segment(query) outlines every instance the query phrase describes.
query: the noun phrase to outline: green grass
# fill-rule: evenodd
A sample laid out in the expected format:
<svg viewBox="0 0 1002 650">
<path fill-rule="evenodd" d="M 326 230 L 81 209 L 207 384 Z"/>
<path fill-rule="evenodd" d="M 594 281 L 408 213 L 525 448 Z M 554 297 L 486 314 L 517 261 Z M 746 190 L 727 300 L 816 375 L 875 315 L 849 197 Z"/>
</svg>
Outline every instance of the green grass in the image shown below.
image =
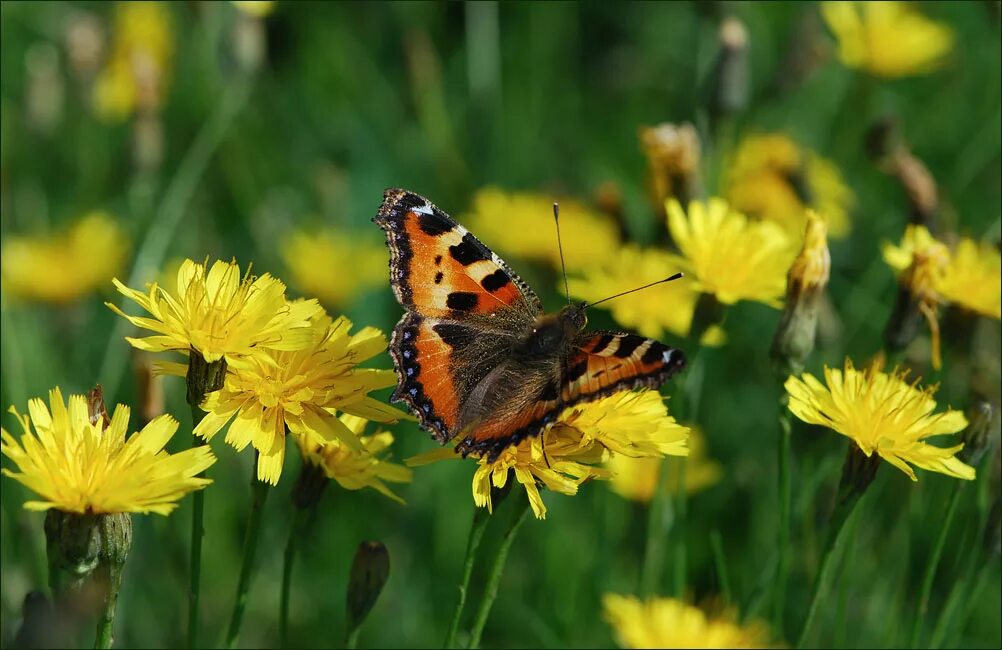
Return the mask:
<svg viewBox="0 0 1002 650">
<path fill-rule="evenodd" d="M 929 75 L 876 83 L 842 66 L 833 54 L 798 85 L 776 91 L 788 46 L 810 4 L 506 4 L 497 8 L 428 4 L 280 4 L 266 22 L 268 60 L 253 78 L 243 79 L 229 49 L 236 13 L 230 4 L 171 4 L 176 53 L 162 116 L 166 149 L 160 170 L 141 172 L 132 164 L 130 122 L 110 126 L 95 119 L 68 72 L 62 34 L 71 12 L 86 11 L 110 22 L 111 4 L 4 3 L 0 8 L 0 225 L 3 235 L 40 232 L 100 207 L 118 216 L 133 240 L 131 286 L 139 286 L 173 257 L 235 259 L 289 280 L 275 242 L 295 225 L 326 223 L 378 242 L 381 236 L 371 219 L 387 186 L 411 188 L 458 216 L 480 186 L 557 191 L 587 199 L 604 180 L 621 187 L 629 232 L 638 242 L 653 243 L 656 233 L 644 187 L 645 162 L 637 141 L 637 127 L 665 121 L 705 123 L 707 89 L 716 51 L 718 11 L 734 12 L 750 33 L 751 102 L 734 120 L 735 131 L 782 130 L 837 164 L 857 198 L 851 238 L 833 242 L 830 294 L 838 319 L 808 363 L 812 372 L 850 356 L 861 365 L 878 350 L 896 289 L 893 274 L 879 258 L 880 242 L 899 239 L 908 217 L 904 193 L 867 158 L 861 138 L 874 117 L 891 114 L 938 183 L 946 229 L 997 241 L 1002 211 L 1002 71 L 998 3 L 943 3 L 921 7 L 957 32 L 957 45 L 944 68 Z M 390 580 L 360 634 L 359 647 L 440 647 L 451 620 L 472 514 L 471 461 L 418 467 L 400 506 L 371 491 L 327 490 L 314 528 L 301 542 L 291 593 L 291 646 L 326 647 L 343 643 L 347 573 L 358 542 L 379 539 L 391 554 Z M 726 468 L 721 483 L 688 499 L 683 538 L 666 546 L 662 594 L 671 591 L 672 544 L 687 548 L 687 598 L 703 604 L 720 596 L 723 563 L 732 600 L 744 615 L 767 618 L 778 524 L 776 387 L 767 348 L 780 314 L 762 305 L 741 303 L 728 312 L 726 347 L 701 350 L 706 374 L 696 420 L 707 434 L 709 454 Z M 603 592 L 637 593 L 648 513 L 595 481 L 574 497 L 544 493 L 549 518 L 527 521 L 515 540 L 483 638 L 484 647 L 609 646 L 613 636 L 599 614 Z M 884 466 L 848 533 L 851 541 L 814 627 L 814 639 L 846 647 L 898 647 L 909 642 L 922 581 L 953 487 L 952 480 L 926 471 L 917 484 Z M 109 285 L 100 293 L 63 308 L 25 304 L 3 294 L 0 404 L 17 406 L 57 385 L 74 394 L 100 382 L 109 388 L 109 401 L 135 401 L 126 326 L 102 302 L 122 302 Z M 118 610 L 115 639 L 120 647 L 178 646 L 184 642 L 191 497 L 171 517 L 138 517 Z M 793 422 L 790 579 L 780 638 L 792 645 L 805 614 L 846 445 L 837 435 Z M 202 583 L 203 642 L 221 644 L 233 602 L 248 504 L 251 452 L 236 455 L 218 439 L 207 504 Z M 23 595 L 46 584 L 42 515 L 20 509 L 28 491 L 5 477 L 2 484 L 0 639 L 7 646 L 18 628 Z M 265 505 L 258 565 L 241 636 L 243 646 L 277 645 L 282 553 L 293 514 L 288 495 L 300 461 L 290 450 L 284 477 Z M 997 447 L 959 503 L 933 586 L 924 638 L 928 639 L 952 590 L 980 549 L 981 523 L 998 491 Z M 55 47 L 65 88 L 64 116 L 46 133 L 29 126 L 27 55 Z M 966 618 L 945 629 L 946 646 L 999 647 L 1000 565 L 994 556 L 977 602 L 961 605 Z M 970 402 L 966 341 L 946 328 L 940 404 L 963 408 Z M 387 285 L 335 310 L 389 332 L 401 312 Z M 511 264 L 533 283 L 549 310 L 563 304 L 551 271 L 516 259 Z M 183 421 L 171 449 L 188 446 L 183 380 L 167 378 L 167 411 Z M 984 325 L 990 397 L 999 404 L 998 321 Z M 407 424 L 395 427 L 397 459 L 433 448 L 428 435 Z M 475 566 L 462 629 L 469 629 L 488 575 L 487 560 Z M 504 526 L 488 527 L 481 558 L 497 550 Z M 592 327 L 614 327 L 607 311 L 594 312 Z M 498 508 L 506 522 L 514 498 Z"/>
</svg>

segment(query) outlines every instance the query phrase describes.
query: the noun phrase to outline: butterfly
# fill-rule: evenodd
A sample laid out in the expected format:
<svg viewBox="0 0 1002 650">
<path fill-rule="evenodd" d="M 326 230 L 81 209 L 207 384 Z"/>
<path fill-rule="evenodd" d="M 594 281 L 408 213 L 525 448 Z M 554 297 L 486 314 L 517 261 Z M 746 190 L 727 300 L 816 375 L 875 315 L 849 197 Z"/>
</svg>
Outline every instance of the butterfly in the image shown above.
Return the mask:
<svg viewBox="0 0 1002 650">
<path fill-rule="evenodd" d="M 405 311 L 394 330 L 389 348 L 399 381 L 391 399 L 406 402 L 419 421 L 442 445 L 457 437 L 456 452 L 487 457 L 492 463 L 506 448 L 547 429 L 567 406 L 597 399 L 624 390 L 642 387 L 656 388 L 686 365 L 682 351 L 636 334 L 614 331 L 586 331 L 585 303 L 569 305 L 554 314 L 544 314 L 538 296 L 501 259 L 443 211 L 418 194 L 400 189 L 387 189 L 374 221 L 385 231 L 390 252 L 390 281 L 396 298 Z"/>
</svg>

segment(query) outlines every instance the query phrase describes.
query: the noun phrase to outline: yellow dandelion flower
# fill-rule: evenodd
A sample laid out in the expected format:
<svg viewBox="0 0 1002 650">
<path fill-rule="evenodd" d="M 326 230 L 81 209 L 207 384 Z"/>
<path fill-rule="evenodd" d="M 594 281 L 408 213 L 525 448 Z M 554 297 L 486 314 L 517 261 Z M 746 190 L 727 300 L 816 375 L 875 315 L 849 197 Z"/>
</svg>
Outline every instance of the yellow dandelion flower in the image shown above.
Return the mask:
<svg viewBox="0 0 1002 650">
<path fill-rule="evenodd" d="M 805 208 L 812 208 L 826 219 L 832 236 L 838 238 L 844 237 L 850 230 L 849 212 L 855 199 L 834 163 L 800 147 L 787 135 L 778 133 L 748 135 L 742 139 L 728 164 L 727 175 L 727 198 L 735 209 L 752 217 L 776 221 L 792 236 L 800 236 L 806 225 Z"/>
<path fill-rule="evenodd" d="M 1002 318 L 1002 258 L 998 249 L 988 244 L 976 242 L 969 238 L 963 238 L 952 251 L 933 237 L 926 227 L 919 225 L 909 225 L 899 246 L 885 242 L 882 250 L 885 261 L 898 272 L 904 274 L 912 268 L 911 277 L 905 277 L 920 294 L 926 293 L 935 303 L 940 298 L 970 311 L 997 319 Z M 917 278 L 915 268 L 926 268 L 927 272 Z"/>
<path fill-rule="evenodd" d="M 619 645 L 625 648 L 757 648 L 768 647 L 768 628 L 760 622 L 739 625 L 732 614 L 711 618 L 698 608 L 675 599 L 654 597 L 642 602 L 634 597 L 608 593 L 603 596 L 604 617 L 613 628 Z"/>
<path fill-rule="evenodd" d="M 68 302 L 95 291 L 121 272 L 125 262 L 128 248 L 126 235 L 115 219 L 104 212 L 91 212 L 72 224 L 66 232 L 43 237 L 11 236 L 3 241 L 0 263 L 4 290 L 11 295 L 30 300 L 58 303 Z"/>
<path fill-rule="evenodd" d="M 472 210 L 459 220 L 483 241 L 502 255 L 510 255 L 548 263 L 555 268 L 560 268 L 560 259 L 552 213 L 555 198 L 543 195 L 517 192 L 509 193 L 496 188 L 487 188 L 479 191 L 474 197 Z M 567 270 L 583 269 L 615 253 L 619 241 L 618 228 L 612 219 L 592 211 L 577 201 L 560 199 L 560 230 Z"/>
<path fill-rule="evenodd" d="M 156 332 L 155 336 L 126 339 L 136 348 L 153 352 L 173 350 L 185 353 L 194 348 L 210 363 L 225 357 L 231 363 L 242 357 L 265 349 L 279 351 L 300 349 L 310 344 L 314 333 L 309 319 L 323 310 L 315 300 L 286 302 L 285 285 L 268 274 L 256 278 L 248 276 L 241 278 L 238 264 L 216 261 L 206 274 L 205 266 L 186 259 L 178 271 L 176 293 L 153 283 L 148 286 L 148 295 L 129 288 L 116 279 L 113 281 L 118 291 L 141 306 L 153 318 L 129 316 L 116 306 L 105 303 L 114 311 L 138 327 Z"/>
<path fill-rule="evenodd" d="M 837 38 L 839 59 L 848 67 L 861 69 L 880 77 L 893 78 L 925 73 L 938 67 L 953 47 L 954 36 L 952 30 L 944 24 L 931 20 L 912 7 L 910 2 L 825 2 L 821 8 L 823 18 Z"/>
<path fill-rule="evenodd" d="M 940 448 L 927 443 L 924 439 L 934 436 L 959 432 L 967 426 L 967 420 L 962 412 L 953 409 L 933 415 L 937 405 L 933 397 L 936 387 L 918 389 L 917 383 L 907 384 L 904 372 L 886 373 L 874 366 L 858 371 L 847 358 L 843 371 L 824 367 L 826 386 L 808 372 L 798 378 L 791 375 L 784 384 L 790 398 L 789 409 L 794 415 L 805 422 L 827 427 L 851 439 L 867 457 L 876 452 L 881 458 L 902 470 L 913 480 L 918 480 L 910 465 L 967 480 L 975 479 L 975 470 L 953 456 L 963 448 L 962 444 L 947 448 Z"/>
<path fill-rule="evenodd" d="M 360 450 L 348 446 L 338 441 L 323 442 L 309 436 L 295 436 L 304 460 L 322 469 L 326 475 L 347 490 L 356 490 L 369 487 L 398 502 L 403 503 L 402 499 L 390 490 L 385 482 L 406 483 L 411 482 L 412 472 L 408 467 L 389 462 L 382 454 L 392 446 L 395 437 L 389 432 L 381 430 L 370 436 L 362 435 L 369 420 L 348 414 L 342 414 L 339 418 L 340 422 L 357 436 L 361 446 Z"/>
<path fill-rule="evenodd" d="M 158 109 L 165 94 L 174 47 L 170 12 L 163 2 L 122 2 L 117 4 L 111 53 L 108 61 L 95 82 L 92 100 L 96 114 L 102 119 L 110 121 L 124 120 L 138 108 Z"/>
<path fill-rule="evenodd" d="M 130 414 L 129 407 L 119 404 L 106 428 L 100 419 L 92 423 L 84 395 L 72 395 L 67 406 L 59 388 L 49 392 L 49 407 L 37 397 L 29 402 L 28 415 L 22 416 L 12 406 L 11 411 L 18 420 L 24 432 L 19 443 L 6 429 L 2 429 L 2 453 L 15 462 L 18 472 L 2 469 L 3 474 L 18 481 L 40 496 L 43 500 L 25 502 L 25 508 L 32 510 L 57 509 L 66 512 L 82 514 L 106 514 L 131 512 L 169 514 L 186 493 L 206 487 L 212 481 L 196 476 L 216 461 L 208 447 L 193 448 L 176 454 L 169 454 L 163 449 L 178 427 L 178 422 L 168 415 L 156 417 L 140 431 L 126 438 Z"/>
<path fill-rule="evenodd" d="M 677 200 L 670 200 L 667 206 L 669 231 L 684 257 L 698 289 L 714 295 L 722 304 L 732 304 L 740 300 L 751 300 L 778 307 L 785 290 L 787 272 L 797 252 L 797 242 L 789 237 L 780 227 L 771 221 L 751 222 L 743 215 L 733 210 L 724 199 L 712 198 L 705 204 L 700 201 L 691 201 L 687 216 Z"/>
<path fill-rule="evenodd" d="M 610 452 L 636 457 L 672 455 L 687 456 L 688 428 L 678 424 L 668 413 L 662 397 L 656 390 L 622 391 L 597 401 L 566 408 L 553 425 L 542 434 L 505 449 L 493 463 L 485 457 L 479 458 L 472 486 L 475 505 L 492 510 L 491 486 L 504 487 L 511 471 L 526 491 L 535 516 L 544 520 L 547 511 L 539 490 L 540 486 L 567 495 L 575 495 L 581 483 L 593 478 L 608 479 L 611 473 L 600 466 Z M 410 465 L 419 465 L 438 460 L 458 457 L 449 447 L 408 459 Z"/>
<path fill-rule="evenodd" d="M 305 294 L 315 296 L 324 304 L 342 307 L 363 290 L 385 283 L 388 260 L 386 248 L 383 244 L 360 241 L 331 229 L 313 233 L 302 231 L 294 232 L 282 245 L 282 256 L 290 271 L 293 285 Z"/>
<path fill-rule="evenodd" d="M 662 458 L 649 456 L 645 457 L 632 457 L 621 454 L 613 454 L 605 465 L 611 474 L 610 488 L 622 497 L 639 502 L 650 502 L 657 487 L 661 469 L 665 462 Z M 692 426 L 690 430 L 688 445 L 689 453 L 685 463 L 684 486 L 686 494 L 695 494 L 716 484 L 722 475 L 722 466 L 707 456 L 705 436 L 698 427 Z M 668 473 L 667 484 L 671 494 L 677 493 L 678 481 L 678 467 L 670 462 L 665 468 Z"/>
<path fill-rule="evenodd" d="M 579 270 L 582 274 L 568 278 L 569 296 L 590 302 L 598 301 L 630 288 L 662 279 L 687 266 L 680 257 L 658 249 L 643 249 L 627 243 L 604 262 Z M 659 339 L 665 331 L 683 337 L 688 336 L 694 311 L 699 294 L 693 288 L 691 281 L 684 278 L 678 281 L 660 284 L 640 292 L 629 294 L 603 304 L 601 308 L 608 309 L 618 323 L 647 337 Z M 717 326 L 712 326 L 703 337 L 703 344 L 720 346 L 724 338 L 723 331 Z"/>
<path fill-rule="evenodd" d="M 394 371 L 355 367 L 386 349 L 386 338 L 377 328 L 367 327 L 351 335 L 352 322 L 343 317 L 333 320 L 323 313 L 313 319 L 309 347 L 295 351 L 271 350 L 247 358 L 228 372 L 222 389 L 208 394 L 202 405 L 207 414 L 193 431 L 208 441 L 228 425 L 225 441 L 239 451 L 251 444 L 258 453 L 257 474 L 259 481 L 277 485 L 284 465 L 286 431 L 319 443 L 335 440 L 359 453 L 364 449 L 355 432 L 336 416 L 334 410 L 382 422 L 394 422 L 407 415 L 368 396 L 371 391 L 395 384 Z M 185 367 L 178 365 L 164 369 L 180 374 Z"/>
</svg>

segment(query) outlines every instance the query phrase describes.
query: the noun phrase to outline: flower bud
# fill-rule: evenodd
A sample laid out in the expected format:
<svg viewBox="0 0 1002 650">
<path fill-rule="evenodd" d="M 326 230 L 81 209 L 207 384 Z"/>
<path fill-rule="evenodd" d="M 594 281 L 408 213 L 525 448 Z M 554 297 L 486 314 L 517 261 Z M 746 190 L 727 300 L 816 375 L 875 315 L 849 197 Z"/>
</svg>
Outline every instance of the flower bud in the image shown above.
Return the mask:
<svg viewBox="0 0 1002 650">
<path fill-rule="evenodd" d="M 292 489 L 291 498 L 294 507 L 298 509 L 306 509 L 313 508 L 319 501 L 327 487 L 330 480 L 326 474 L 324 469 L 313 461 L 314 457 L 304 454 L 300 473 Z"/>
<path fill-rule="evenodd" d="M 836 510 L 844 508 L 860 497 L 874 480 L 881 461 L 880 455 L 873 453 L 867 456 L 855 443 L 851 443 L 842 471 L 837 497 Z"/>
<path fill-rule="evenodd" d="M 214 362 L 207 362 L 200 352 L 192 348 L 189 352 L 189 364 L 186 377 L 187 393 L 187 402 L 193 406 L 200 406 L 206 394 L 221 389 L 224 383 L 227 367 L 225 356 Z"/>
<path fill-rule="evenodd" d="M 121 568 L 127 557 L 132 543 L 132 522 L 129 513 L 86 515 L 64 512 L 54 509 L 48 511 L 44 524 L 51 582 L 54 592 L 72 591 L 80 588 L 88 576 L 101 564 Z"/>
<path fill-rule="evenodd" d="M 390 558 L 385 545 L 376 541 L 364 541 L 359 546 L 354 557 L 350 572 L 347 596 L 347 632 L 349 637 L 355 634 L 373 607 L 388 579 L 390 568 Z"/>
<path fill-rule="evenodd" d="M 821 296 L 829 280 L 831 260 L 827 242 L 827 228 L 823 219 L 813 211 L 808 211 L 804 245 L 788 271 L 785 307 L 772 343 L 771 354 L 776 374 L 782 378 L 802 372 L 806 358 L 814 349 Z"/>
<path fill-rule="evenodd" d="M 653 127 L 641 127 L 639 134 L 641 144 L 648 161 L 648 187 L 651 200 L 659 217 L 663 217 L 665 201 L 672 197 L 677 198 L 681 204 L 686 205 L 700 194 L 700 181 L 699 172 L 701 153 L 700 141 L 696 130 L 692 124 L 686 123 L 679 125 L 663 123 Z"/>
<path fill-rule="evenodd" d="M 965 447 L 956 455 L 965 463 L 972 466 L 978 465 L 985 454 L 992 445 L 990 434 L 997 411 L 993 404 L 988 401 L 979 399 L 968 410 L 968 426 L 961 434 L 961 439 Z"/>
<path fill-rule="evenodd" d="M 926 165 L 912 153 L 900 130 L 898 123 L 894 118 L 885 118 L 872 125 L 866 135 L 866 147 L 871 157 L 876 160 L 880 169 L 897 180 L 907 194 L 910 208 L 910 221 L 915 224 L 925 225 L 930 231 L 936 232 L 935 216 L 938 209 L 938 189 L 934 178 Z"/>
<path fill-rule="evenodd" d="M 710 109 L 715 119 L 737 113 L 744 109 L 748 102 L 749 90 L 748 41 L 747 30 L 742 22 L 734 16 L 727 16 L 721 23 L 719 31 L 720 50 L 711 79 Z"/>
</svg>

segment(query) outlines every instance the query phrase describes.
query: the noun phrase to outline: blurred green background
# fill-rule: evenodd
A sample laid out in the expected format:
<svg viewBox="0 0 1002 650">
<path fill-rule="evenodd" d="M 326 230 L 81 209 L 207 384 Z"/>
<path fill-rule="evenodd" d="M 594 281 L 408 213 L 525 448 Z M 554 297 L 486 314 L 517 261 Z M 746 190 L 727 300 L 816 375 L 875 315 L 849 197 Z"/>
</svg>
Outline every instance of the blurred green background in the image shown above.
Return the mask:
<svg viewBox="0 0 1002 650">
<path fill-rule="evenodd" d="M 59 231 L 92 209 L 114 214 L 131 245 L 119 277 L 138 288 L 178 258 L 234 258 L 295 285 L 277 244 L 296 228 L 332 227 L 351 241 L 381 246 L 382 234 L 370 221 L 387 186 L 419 191 L 456 217 L 468 210 L 474 193 L 485 185 L 591 199 L 602 185 L 618 188 L 626 233 L 636 241 L 652 245 L 663 227 L 648 202 L 638 128 L 664 122 L 693 122 L 703 139 L 705 193 L 720 193 L 720 139 L 755 131 L 781 132 L 834 163 L 855 195 L 850 237 L 832 243 L 831 303 L 834 307 L 810 370 L 851 357 L 861 365 L 878 351 L 896 290 L 894 274 L 880 259 L 880 242 L 899 240 L 909 217 L 905 192 L 866 155 L 864 136 L 874 120 L 890 116 L 938 183 L 942 229 L 997 242 L 1002 211 L 1002 122 L 999 2 L 922 4 L 920 11 L 955 30 L 955 45 L 938 70 L 888 81 L 842 65 L 816 5 L 797 3 L 338 4 L 279 2 L 267 17 L 250 17 L 228 3 L 177 3 L 163 6 L 163 69 L 156 98 L 112 99 L 102 114 L 93 89 L 116 39 L 114 3 L 3 3 L 0 7 L 0 212 L 3 239 Z M 472 509 L 469 460 L 417 468 L 400 506 L 369 490 L 349 492 L 332 485 L 302 551 L 293 583 L 291 633 L 294 646 L 338 645 L 343 637 L 345 584 L 354 549 L 362 539 L 382 540 L 391 554 L 391 579 L 361 633 L 360 646 L 438 647 L 451 618 Z M 727 346 L 703 350 L 705 377 L 697 421 L 725 474 L 718 484 L 690 498 L 684 534 L 690 560 L 686 598 L 719 605 L 721 582 L 710 553 L 710 536 L 721 536 L 734 607 L 747 617 L 769 617 L 767 592 L 776 560 L 776 399 L 767 348 L 780 312 L 758 304 L 740 303 L 727 315 Z M 599 614 L 602 592 L 636 593 L 647 510 L 592 482 L 573 497 L 544 493 L 549 518 L 526 523 L 515 544 L 483 641 L 489 647 L 609 646 L 613 636 Z M 923 472 L 917 485 L 887 467 L 878 474 L 827 607 L 819 616 L 817 638 L 845 647 L 894 647 L 908 641 L 923 568 L 941 523 L 952 479 Z M 70 394 L 104 383 L 110 402 L 136 403 L 137 391 L 125 324 L 101 303 L 122 302 L 108 281 L 96 292 L 56 306 L 3 293 L 1 404 L 19 406 L 57 385 Z M 125 574 L 116 634 L 119 646 L 174 647 L 184 642 L 190 497 L 171 517 L 136 516 L 135 542 Z M 790 644 L 803 618 L 846 441 L 796 423 L 794 430 L 794 551 L 785 629 L 773 633 Z M 207 502 L 203 587 L 204 642 L 221 639 L 235 590 L 248 499 L 251 453 L 236 454 L 219 440 Z M 20 509 L 27 490 L 2 479 L 0 638 L 8 644 L 18 625 L 24 594 L 45 584 L 43 516 Z M 298 459 L 291 453 L 282 482 L 270 498 L 242 646 L 276 645 L 281 554 L 291 513 L 288 498 Z M 970 554 L 981 553 L 981 520 L 999 491 L 997 447 L 955 518 L 929 607 L 931 629 Z M 747 30 L 748 100 L 721 124 L 710 114 L 721 19 L 736 16 Z M 968 647 L 1000 647 L 1000 573 L 996 553 L 986 586 L 945 643 Z M 384 281 L 327 309 L 389 332 L 401 312 Z M 509 260 L 552 310 L 562 304 L 554 270 L 515 257 Z M 970 399 L 967 367 L 946 363 L 939 403 L 965 409 Z M 171 448 L 188 446 L 183 382 L 166 378 L 166 410 L 183 422 Z M 412 425 L 395 426 L 397 460 L 431 449 L 435 443 Z M 998 398 L 998 321 L 987 323 L 992 399 Z M 967 344 L 944 327 L 948 356 Z M 607 312 L 593 312 L 592 327 L 615 327 Z M 474 576 L 471 610 L 483 585 L 482 564 Z M 498 543 L 496 529 L 488 532 L 487 551 Z"/>
</svg>

